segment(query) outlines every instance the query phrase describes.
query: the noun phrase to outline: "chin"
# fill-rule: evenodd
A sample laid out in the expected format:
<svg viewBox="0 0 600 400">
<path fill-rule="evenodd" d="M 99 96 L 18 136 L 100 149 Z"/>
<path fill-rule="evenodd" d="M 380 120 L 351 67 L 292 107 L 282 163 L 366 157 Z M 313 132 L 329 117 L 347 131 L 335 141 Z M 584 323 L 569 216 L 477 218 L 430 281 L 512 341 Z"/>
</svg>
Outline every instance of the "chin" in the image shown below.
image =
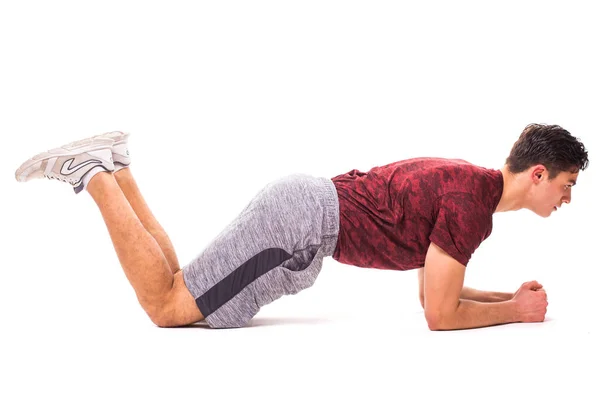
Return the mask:
<svg viewBox="0 0 600 400">
<path fill-rule="evenodd" d="M 541 215 L 545 218 L 549 218 L 552 214 L 554 210 L 551 210 L 551 211 L 544 215 Z"/>
<path fill-rule="evenodd" d="M 547 218 L 551 216 L 553 210 L 549 211 L 551 212 L 543 213 L 538 211 L 532 210 L 535 214 L 543 218 Z"/>
</svg>

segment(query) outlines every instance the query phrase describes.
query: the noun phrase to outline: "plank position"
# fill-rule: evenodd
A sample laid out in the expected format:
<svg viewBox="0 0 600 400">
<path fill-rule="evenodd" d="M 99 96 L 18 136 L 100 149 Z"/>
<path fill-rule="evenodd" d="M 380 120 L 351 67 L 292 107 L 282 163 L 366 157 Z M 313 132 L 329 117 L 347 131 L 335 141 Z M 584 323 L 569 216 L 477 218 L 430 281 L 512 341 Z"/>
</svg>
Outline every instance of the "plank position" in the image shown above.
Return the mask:
<svg viewBox="0 0 600 400">
<path fill-rule="evenodd" d="M 361 172 L 355 169 L 331 178 L 299 174 L 284 176 L 265 185 L 235 218 L 189 263 L 181 267 L 169 238 L 148 207 L 132 174 L 127 133 L 111 132 L 78 141 L 39 154 L 24 162 L 16 172 L 17 181 L 23 182 L 38 178 L 56 179 L 72 185 L 75 193 L 88 192 L 99 208 L 121 265 L 141 305 L 153 323 L 160 327 L 177 327 L 204 321 L 211 328 L 245 327 L 262 307 L 286 295 L 292 295 L 313 285 L 321 269 L 324 257 L 331 257 L 340 263 L 365 268 L 391 269 L 401 271 L 418 269 L 420 299 L 428 326 L 432 330 L 462 329 L 518 322 L 539 322 L 544 321 L 548 303 L 545 289 L 536 281 L 524 282 L 514 294 L 481 291 L 463 286 L 466 267 L 473 253 L 491 233 L 493 213 L 527 209 L 546 218 L 571 199 L 571 192 L 579 173 L 589 165 L 587 151 L 580 141 L 558 125 L 530 124 L 523 130 L 500 170 L 474 165 L 464 160 L 426 157 L 402 160 Z"/>
</svg>

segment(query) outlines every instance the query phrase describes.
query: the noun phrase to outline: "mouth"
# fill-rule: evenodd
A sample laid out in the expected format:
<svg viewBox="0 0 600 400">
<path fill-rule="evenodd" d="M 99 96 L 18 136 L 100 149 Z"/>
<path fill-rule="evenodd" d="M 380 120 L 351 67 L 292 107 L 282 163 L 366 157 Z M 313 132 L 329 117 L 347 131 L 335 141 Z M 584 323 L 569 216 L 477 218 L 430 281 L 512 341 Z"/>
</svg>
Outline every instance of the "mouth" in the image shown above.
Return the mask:
<svg viewBox="0 0 600 400">
<path fill-rule="evenodd" d="M 556 206 L 554 206 L 554 211 L 558 211 L 558 207 Z"/>
</svg>

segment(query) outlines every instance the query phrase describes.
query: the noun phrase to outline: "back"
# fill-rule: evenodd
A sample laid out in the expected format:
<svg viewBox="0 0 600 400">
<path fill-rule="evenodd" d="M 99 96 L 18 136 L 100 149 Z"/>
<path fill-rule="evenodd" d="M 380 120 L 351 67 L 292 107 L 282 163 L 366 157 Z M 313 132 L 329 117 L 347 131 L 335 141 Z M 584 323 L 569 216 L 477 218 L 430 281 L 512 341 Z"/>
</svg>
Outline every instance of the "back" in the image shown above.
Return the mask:
<svg viewBox="0 0 600 400">
<path fill-rule="evenodd" d="M 492 228 L 492 215 L 501 198 L 503 187 L 503 179 L 501 171 L 477 166 L 462 160 L 438 158 L 414 158 L 372 168 L 366 173 L 355 169 L 332 178 L 338 194 L 340 205 L 340 230 L 337 246 L 333 258 L 342 263 L 361 267 L 404 270 L 423 267 L 429 243 L 434 242 L 458 261 L 466 266 L 474 250 L 490 235 Z"/>
</svg>

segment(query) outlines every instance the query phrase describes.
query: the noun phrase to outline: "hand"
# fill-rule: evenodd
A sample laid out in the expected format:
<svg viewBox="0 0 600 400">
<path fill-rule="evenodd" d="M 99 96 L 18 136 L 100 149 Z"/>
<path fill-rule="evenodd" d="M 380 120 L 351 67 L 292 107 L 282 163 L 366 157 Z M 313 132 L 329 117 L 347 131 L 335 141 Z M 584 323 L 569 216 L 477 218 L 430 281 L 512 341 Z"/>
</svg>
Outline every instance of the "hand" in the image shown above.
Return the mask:
<svg viewBox="0 0 600 400">
<path fill-rule="evenodd" d="M 522 284 L 511 300 L 514 301 L 517 307 L 517 316 L 518 322 L 540 322 L 544 321 L 548 306 L 547 295 L 542 285 L 535 281 L 530 281 Z"/>
</svg>

